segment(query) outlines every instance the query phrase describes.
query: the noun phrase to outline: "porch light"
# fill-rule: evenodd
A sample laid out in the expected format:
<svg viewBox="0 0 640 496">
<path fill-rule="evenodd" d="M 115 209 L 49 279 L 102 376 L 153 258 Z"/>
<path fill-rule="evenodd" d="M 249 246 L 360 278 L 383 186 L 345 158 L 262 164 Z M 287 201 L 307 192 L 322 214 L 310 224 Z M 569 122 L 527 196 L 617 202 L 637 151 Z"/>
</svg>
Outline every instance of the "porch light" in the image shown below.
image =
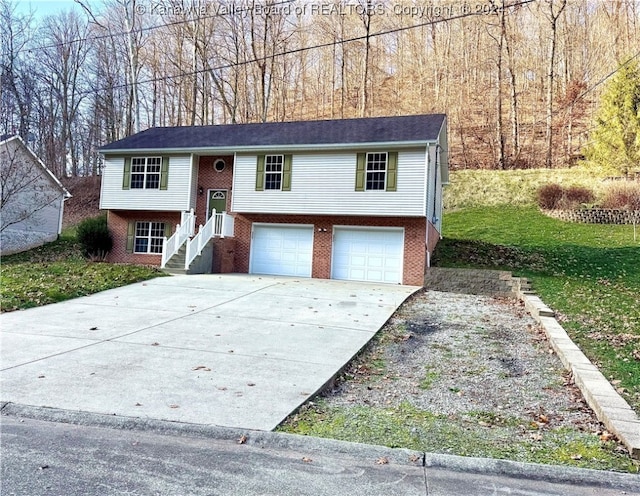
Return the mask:
<svg viewBox="0 0 640 496">
<path fill-rule="evenodd" d="M 198 193 L 201 197 L 204 193 L 204 190 L 202 186 L 199 186 L 198 189 Z"/>
</svg>

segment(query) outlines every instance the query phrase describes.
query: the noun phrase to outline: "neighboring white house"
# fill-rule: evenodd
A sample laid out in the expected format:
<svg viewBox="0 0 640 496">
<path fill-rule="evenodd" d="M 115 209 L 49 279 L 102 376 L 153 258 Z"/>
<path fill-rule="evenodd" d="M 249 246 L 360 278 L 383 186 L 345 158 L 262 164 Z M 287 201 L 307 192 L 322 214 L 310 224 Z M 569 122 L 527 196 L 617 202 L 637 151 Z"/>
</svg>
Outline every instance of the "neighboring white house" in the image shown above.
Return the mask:
<svg viewBox="0 0 640 496">
<path fill-rule="evenodd" d="M 62 227 L 64 201 L 71 196 L 61 183 L 37 156 L 29 148 L 19 136 L 3 135 L 0 139 L 0 171 L 1 193 L 0 216 L 0 253 L 5 255 L 26 250 L 57 239 Z"/>
</svg>

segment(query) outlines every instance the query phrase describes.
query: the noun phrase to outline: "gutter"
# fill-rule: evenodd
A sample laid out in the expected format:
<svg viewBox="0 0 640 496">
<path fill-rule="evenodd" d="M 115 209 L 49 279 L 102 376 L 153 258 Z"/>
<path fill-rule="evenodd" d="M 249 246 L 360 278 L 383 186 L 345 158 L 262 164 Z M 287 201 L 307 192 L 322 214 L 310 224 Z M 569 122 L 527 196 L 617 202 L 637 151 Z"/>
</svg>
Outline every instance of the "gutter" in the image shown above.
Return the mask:
<svg viewBox="0 0 640 496">
<path fill-rule="evenodd" d="M 307 151 L 312 152 L 321 150 L 325 151 L 344 150 L 364 150 L 398 148 L 422 148 L 426 146 L 437 144 L 437 141 L 427 141 L 378 142 L 356 143 L 302 144 L 280 144 L 258 145 L 220 146 L 205 147 L 153 148 L 100 149 L 99 152 L 105 155 L 140 154 L 150 153 L 181 154 L 193 153 L 198 155 L 213 154 L 237 154 L 257 152 L 274 151 L 284 152 L 289 151 Z"/>
</svg>

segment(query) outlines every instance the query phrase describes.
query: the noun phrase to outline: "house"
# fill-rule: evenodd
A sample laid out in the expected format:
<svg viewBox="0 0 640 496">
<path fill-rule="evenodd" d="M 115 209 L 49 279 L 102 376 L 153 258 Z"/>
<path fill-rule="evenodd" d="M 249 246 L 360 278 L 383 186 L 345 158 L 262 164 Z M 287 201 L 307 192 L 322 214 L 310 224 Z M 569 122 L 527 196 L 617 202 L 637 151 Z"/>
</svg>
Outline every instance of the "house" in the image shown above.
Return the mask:
<svg viewBox="0 0 640 496">
<path fill-rule="evenodd" d="M 2 189 L 2 200 L 0 214 L 1 253 L 5 255 L 26 250 L 56 239 L 61 232 L 64 207 L 64 201 L 71 196 L 58 179 L 23 141 L 18 135 L 1 135 L 0 140 L 0 169 Z"/>
<path fill-rule="evenodd" d="M 100 208 L 108 210 L 108 223 L 115 240 L 110 261 L 171 266 L 173 260 L 186 269 L 199 264 L 202 272 L 210 272 L 211 262 L 217 271 L 299 276 L 422 285 L 426 267 L 441 233 L 442 187 L 448 178 L 446 118 L 445 114 L 334 120 L 153 128 L 102 147 L 105 160 Z M 199 261 L 209 246 L 213 246 L 212 256 Z"/>
</svg>

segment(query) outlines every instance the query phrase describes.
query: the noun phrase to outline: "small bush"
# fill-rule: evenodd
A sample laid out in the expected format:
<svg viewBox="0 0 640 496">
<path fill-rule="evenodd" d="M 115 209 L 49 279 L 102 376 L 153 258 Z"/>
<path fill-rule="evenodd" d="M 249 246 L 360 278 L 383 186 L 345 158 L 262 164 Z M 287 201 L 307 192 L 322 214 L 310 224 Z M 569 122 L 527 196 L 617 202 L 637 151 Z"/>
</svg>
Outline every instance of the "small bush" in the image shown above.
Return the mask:
<svg viewBox="0 0 640 496">
<path fill-rule="evenodd" d="M 570 186 L 564 190 L 563 201 L 568 209 L 576 208 L 584 204 L 589 204 L 595 202 L 595 194 L 588 188 L 581 186 Z"/>
<path fill-rule="evenodd" d="M 540 187 L 538 191 L 538 203 L 541 209 L 550 210 L 559 208 L 559 205 L 562 199 L 565 190 L 558 184 L 547 184 Z"/>
<path fill-rule="evenodd" d="M 106 216 L 100 216 L 98 217 L 86 219 L 79 224 L 77 228 L 77 237 L 78 241 L 81 245 L 84 256 L 94 259 L 98 259 L 103 260 L 112 248 L 113 244 L 113 240 L 107 226 L 107 221 Z"/>
<path fill-rule="evenodd" d="M 602 201 L 601 202 L 601 207 L 609 209 L 623 209 L 640 210 L 640 183 L 623 183 L 615 183 L 608 185 L 604 192 Z"/>
<path fill-rule="evenodd" d="M 585 204 L 592 204 L 595 200 L 595 195 L 593 191 L 586 187 L 582 186 L 571 186 L 564 188 L 557 184 L 547 184 L 539 188 L 538 193 L 538 204 L 540 208 L 548 210 L 559 209 L 574 209 L 579 208 Z"/>
</svg>

